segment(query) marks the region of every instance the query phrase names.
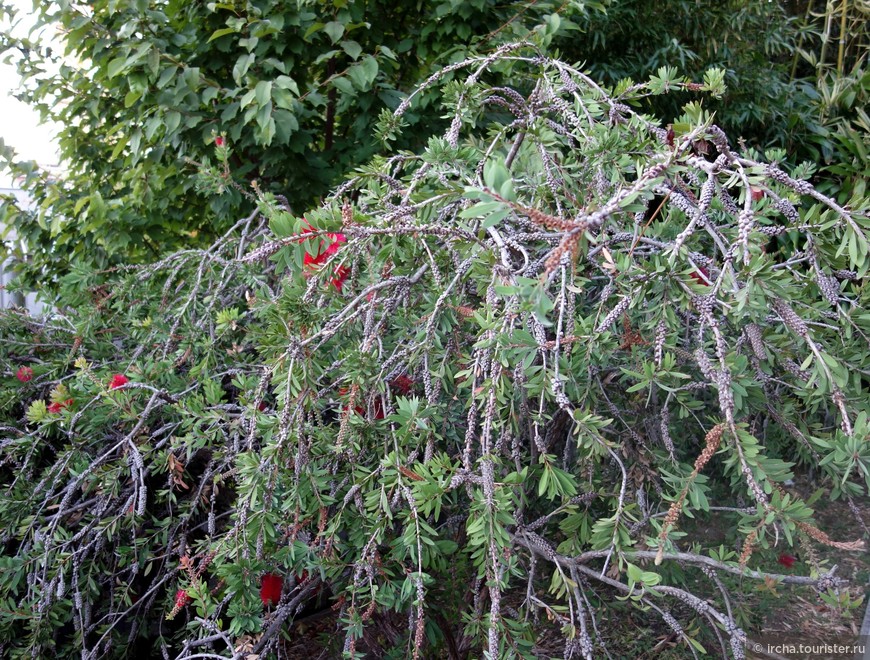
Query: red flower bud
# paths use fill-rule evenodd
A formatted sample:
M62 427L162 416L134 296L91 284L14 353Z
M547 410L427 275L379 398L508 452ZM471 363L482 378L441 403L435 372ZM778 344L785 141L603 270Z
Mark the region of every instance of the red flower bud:
M705 286L709 286L709 271L703 267L699 267L698 271L695 271L690 274L690 277L695 280L699 284Z
M21 366L16 373L16 377L20 382L25 383L30 381L33 377L33 371L31 367L25 366Z
M128 383L129 379L125 375L121 374L115 374L112 378L109 387L110 389L114 389L122 387Z
M796 557L783 553L778 557L778 563L788 568L792 568L793 564L797 561Z
M179 609L184 607L192 602L191 598L184 589L179 589L176 594L175 605Z
M215 143L216 147L223 147L225 144L225 139L221 136L219 136L215 138Z
M309 580L311 577L308 572L308 571L304 569L296 575L297 579L297 584L302 584ZM323 584L321 583L316 586L316 587L313 593L315 595L322 593L323 588Z
M751 197L752 201L758 201L765 197L765 191L757 187L751 186L750 189Z
M280 601L283 584L283 577L273 573L265 573L261 579L260 598L264 606L275 605Z

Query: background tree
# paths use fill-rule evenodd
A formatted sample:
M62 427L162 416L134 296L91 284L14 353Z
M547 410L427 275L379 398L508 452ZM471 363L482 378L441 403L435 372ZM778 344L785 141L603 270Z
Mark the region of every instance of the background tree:
M681 74L697 77L712 65L726 71L727 92L720 100L710 103L710 109L716 111L718 121L729 134L760 146L791 146L799 141L790 136L795 127L788 110L794 102L789 97L799 92L789 75L799 33L798 19L792 16L785 2L754 3L735 0L716 2L685 0L665 0L659 4L639 0L625 0L610 4L606 13L591 16L585 27L591 38L578 40L570 59L585 62L595 77L612 85L625 78L643 78L666 66L675 67ZM669 98L659 99L658 116L666 117L679 112L680 101Z
M27 247L27 284L45 287L78 264L99 268L151 259L186 245L208 245L229 227L228 219L248 211L242 193L255 180L263 190L284 194L295 209L313 205L344 173L366 161L375 151L370 129L382 111L395 109L413 85L440 66L463 58L472 46L490 49L498 40L529 37L544 46L556 35L577 27L572 21L601 4L593 2L461 2L441 0L401 3L384 1L311 3L278 1L219 3L108 1L86 4L35 2L41 23L54 26L62 32L66 53L57 53L30 40L4 36L0 48L14 53L26 85L20 96L62 127L58 141L65 172L55 179L26 163L17 163L8 148L1 155L39 204L38 224L7 206L5 222L17 227ZM231 149L230 170L222 196L198 195L192 183L197 162L213 162L216 137L223 136ZM430 96L405 119L425 134L441 120ZM420 147L412 131L402 146Z

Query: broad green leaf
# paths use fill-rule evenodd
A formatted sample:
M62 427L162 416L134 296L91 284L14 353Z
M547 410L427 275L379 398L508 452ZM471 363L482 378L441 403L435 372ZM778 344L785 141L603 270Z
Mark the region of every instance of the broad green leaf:
M341 77L337 77L332 80L332 84L341 91L346 94L352 96L356 94L352 83L347 78Z
M358 42L351 40L346 40L341 42L341 46L344 51L354 60L358 59L358 58L362 52L362 48Z
M233 78L237 84L242 84L242 80L255 60L255 53L247 53L240 56L237 60L233 68Z
M286 75L279 75L274 81L276 86L282 89L291 91L295 96L299 96L299 91L297 83L290 77Z
M124 104L125 108L129 108L135 104L142 96L142 91L130 91L125 95L124 100Z
M373 83L378 73L378 64L376 59L370 55L366 55L361 62L361 65L365 73L368 82Z
M127 63L127 58L122 56L114 59L108 63L107 72L109 78L113 78L120 74L124 69Z
M286 110L279 109L274 111L273 116L275 123L276 135L281 143L286 143L290 138L299 128L299 124L297 119L294 114Z
M170 80L174 77L179 67L173 65L164 69L161 74L158 80L156 85L158 89L161 89L167 85Z
M166 130L165 133L167 136L170 135L176 131L180 124L181 118L181 114L176 111L172 111L166 114L165 126Z
M330 21L323 26L323 30L330 38L333 44L337 43L340 38L344 34L345 28L342 23L335 21Z
M264 106L271 101L271 97L272 85L271 81L260 80L256 85L255 90L256 98L259 106Z

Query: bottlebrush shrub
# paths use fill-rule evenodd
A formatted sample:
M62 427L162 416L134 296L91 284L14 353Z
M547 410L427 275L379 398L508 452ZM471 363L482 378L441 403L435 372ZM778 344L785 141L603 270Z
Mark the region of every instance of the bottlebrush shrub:
M10 312L0 318L4 352L0 589L0 645L11 658L63 652L92 657L119 655L134 639L165 657L275 653L285 645L279 632L317 590L339 612L346 658L370 651L393 656L532 657L541 612L564 633L564 657L598 657L607 646L607 608L631 606L670 628L690 652L742 657L747 638L719 575L741 576L737 589L770 580L830 592L844 585L811 546L858 550L862 539L831 539L788 481L800 465L812 464L825 497L855 500L868 489L867 355L867 201L856 197L846 209L817 191L810 182L812 165L788 168L776 152L762 156L737 151L696 99L662 125L632 109L649 93L721 92L719 71L694 84L668 72L605 91L577 69L520 45L447 67L380 122L380 135L394 138L419 93L441 87L450 126L421 153L387 153L359 172L303 220L254 186L255 209L209 250L188 250L123 275L109 289L82 272L64 280L64 310L42 322ZM726 548L702 525L688 538L682 529L690 516L715 520L738 533L739 550ZM11 377L21 363L39 365L37 388L25 390ZM46 414L45 401L60 387L76 404L62 415ZM264 574L290 578L265 609L260 594ZM317 258L337 232L347 239L311 271L304 258ZM775 558L801 543L800 562L785 572ZM493 68L516 82L516 90L485 84ZM111 373L127 373L130 383L116 392L104 388ZM340 290L330 283L339 267L348 273ZM192 599L189 607L176 608L179 589Z

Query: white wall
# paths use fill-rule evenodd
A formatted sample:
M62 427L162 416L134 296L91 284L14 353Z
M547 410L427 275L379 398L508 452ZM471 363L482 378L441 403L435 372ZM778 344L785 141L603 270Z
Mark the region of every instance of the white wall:
M18 56L13 48L8 57L0 58L0 138L16 151L16 160L34 160L43 165L58 163L58 150L55 141L57 126L42 123L38 112L28 105L16 99L14 95L20 88L21 82L15 66L14 58ZM46 46L51 46L56 54L65 52L60 40L57 26L52 25L36 27L36 17L31 0L0 0L18 10L15 24L10 24L6 19L0 20L0 28L17 36L28 36ZM7 307L13 304L24 304L33 315L43 312L43 305L35 300L35 294L29 294L21 300L0 287L0 307ZM27 206L26 194L18 188L9 171L0 169L0 193L13 194L23 206ZM0 286L9 281L8 264L0 264Z
M43 313L45 307L42 302L37 301L35 292L23 296L18 293L13 294L5 289L5 285L12 279L12 275L9 271L9 262L0 263L0 308L5 308L13 306L25 306L32 315L39 315ZM29 208L29 202L27 194L20 189L9 187L0 187L0 195L12 195L17 199L22 208ZM14 240L14 234L12 234L5 240Z

